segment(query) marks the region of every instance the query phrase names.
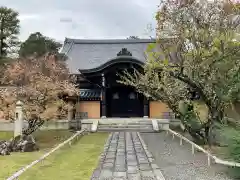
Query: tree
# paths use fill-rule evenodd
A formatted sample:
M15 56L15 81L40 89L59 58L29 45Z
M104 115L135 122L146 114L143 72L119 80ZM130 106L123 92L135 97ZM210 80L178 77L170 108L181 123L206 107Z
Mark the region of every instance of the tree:
M5 118L14 119L14 113L16 101L20 99L24 104L24 118L27 120L32 120L38 122L42 122L45 120L55 119L61 116L66 116L68 106L66 102L61 96L68 95L78 95L78 90L73 82L69 77L69 73L64 61L60 61L56 59L54 55L47 55L49 56L32 59L29 58L19 59L12 63L7 66L4 72L4 76L1 78L1 82L7 86L1 90L0 95L1 109L5 114Z
M188 86L184 83L172 77L167 73L163 71L159 72L155 72L146 64L144 68L146 73L141 73L135 69L133 74L126 71L121 75L121 79L119 82L126 85L130 86L135 87L138 92L143 94L148 98L160 101L166 104L170 108L177 118L179 118L186 129L190 134L193 138L199 142L206 143L205 134L202 133L201 128L205 121L205 116L198 116L193 112L187 112L185 108L185 102L188 105L192 104L188 101L191 99L192 95L190 94Z
M233 23L231 16L236 14L225 10L223 3L219 2L210 3L204 2L206 5L196 2L192 2L188 4L175 5L170 2L167 2L157 16L158 24L158 30L160 33L163 28L161 25L171 24L172 29L169 35L174 36L166 46L161 45L162 53L166 58L164 63L161 59L159 64L168 70L172 76L184 82L200 94L201 97L208 107L210 112L211 119L217 120L221 120L223 116L223 109L224 103L235 97L233 94L239 91L239 85L236 81L236 78L239 74L239 42L235 41L239 35L236 28L240 23ZM169 56L173 51L177 52L177 56ZM175 68L171 68L174 64Z
M160 100L168 105L175 114L179 114L178 108L178 104L180 100L188 96L187 87L185 84L169 76L165 73L162 70L161 75L155 72L150 70L148 66L149 65L146 65L144 74L134 69L134 73L130 73L126 71L121 75L121 79L119 82L123 84L128 85L135 87L137 91L145 95L146 97L151 98L155 100Z
M19 34L20 26L19 24L20 22L18 18L18 12L17 12L10 8L4 7L0 7L0 58L5 56L18 45L18 40L17 35Z
M197 92L208 108L208 119L199 130L204 129L206 139L210 144L210 139L213 126L216 121L222 122L224 114L224 107L233 101L240 89L240 63L239 59L240 53L240 42L235 40L239 38L239 21L233 21L233 17L240 14L234 5L230 3L226 4L222 2L205 2L190 1L187 3L178 3L171 1L164 1L161 5L156 17L157 21L157 43L149 45L146 56L148 60L144 70L147 72L154 72L157 76L162 77L160 83L165 86L164 81L164 77L170 77L183 83L189 87L191 91ZM179 90L165 87L167 91L177 92ZM166 32L168 33L168 38L163 40L163 34L165 38ZM226 10L226 5L231 9ZM149 84L147 88L153 88Z
M47 53L49 52L52 53L58 53L58 51L62 45L60 44L62 43L56 42L56 41L52 39L42 35L40 32L36 32L31 34L26 41L21 44L19 52L20 57L26 57L34 55L38 57L42 56Z

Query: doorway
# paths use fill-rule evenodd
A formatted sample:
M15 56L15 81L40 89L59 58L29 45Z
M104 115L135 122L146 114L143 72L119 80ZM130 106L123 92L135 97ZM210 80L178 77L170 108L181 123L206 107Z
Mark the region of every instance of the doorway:
M107 109L108 117L123 117L127 118L134 117L143 117L143 95L139 93L136 92L133 88L126 86L119 86L115 87L111 87L107 92Z

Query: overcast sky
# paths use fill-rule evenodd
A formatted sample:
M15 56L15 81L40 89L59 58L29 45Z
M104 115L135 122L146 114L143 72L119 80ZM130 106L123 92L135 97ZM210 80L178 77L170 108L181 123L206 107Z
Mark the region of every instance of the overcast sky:
M154 16L157 9L157 6L161 0L67 0L0 0L0 6L5 6L10 7L18 11L20 15L21 27L20 39L24 40L28 37L30 33L38 31L45 35L56 39L60 41L63 41L65 37L84 38L89 38L93 39L100 38L124 38L131 35L143 37L147 37L150 35L154 35L154 32L150 33L147 27L150 23L154 29L155 23Z

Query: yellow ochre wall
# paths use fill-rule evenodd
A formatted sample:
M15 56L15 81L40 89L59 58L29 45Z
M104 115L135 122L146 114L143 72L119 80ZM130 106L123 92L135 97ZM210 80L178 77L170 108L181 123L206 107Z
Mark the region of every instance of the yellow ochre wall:
M159 101L150 101L149 104L149 114L150 118L163 118L163 114L166 112L171 112L171 111L166 104Z
M88 112L88 117L89 119L96 118L100 118L100 101L82 101L76 104L76 112Z

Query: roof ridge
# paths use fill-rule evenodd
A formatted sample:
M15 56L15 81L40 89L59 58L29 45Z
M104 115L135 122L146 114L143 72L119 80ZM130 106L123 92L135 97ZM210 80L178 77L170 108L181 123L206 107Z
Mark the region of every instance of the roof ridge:
M156 42L156 39L77 39L69 38L65 38L65 39L64 43L68 43L81 44L127 44L144 43L151 43Z

